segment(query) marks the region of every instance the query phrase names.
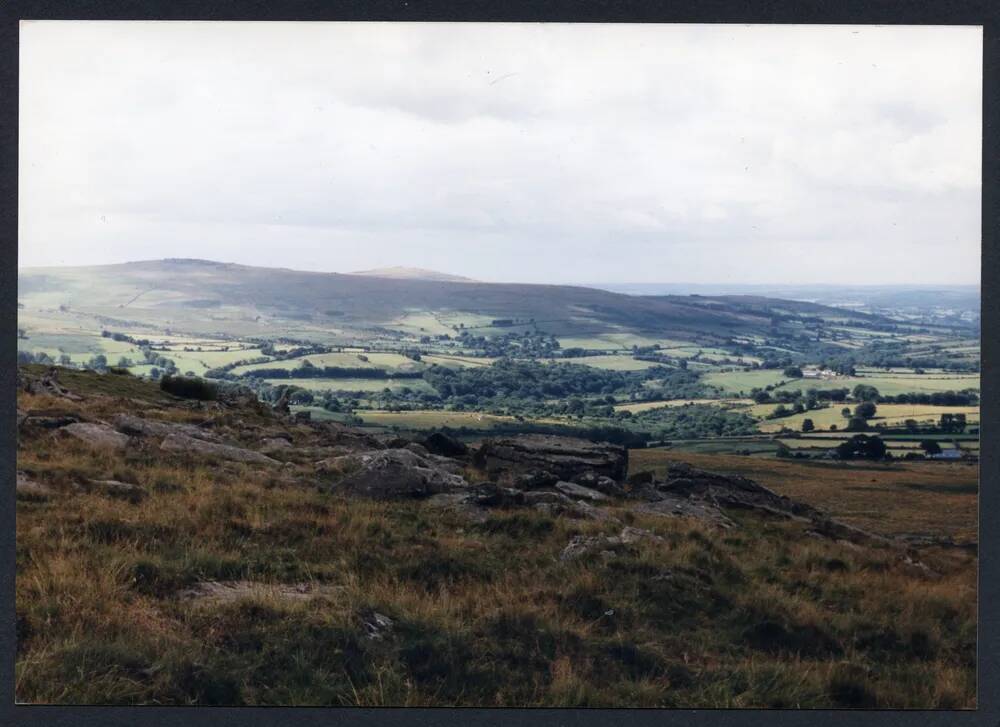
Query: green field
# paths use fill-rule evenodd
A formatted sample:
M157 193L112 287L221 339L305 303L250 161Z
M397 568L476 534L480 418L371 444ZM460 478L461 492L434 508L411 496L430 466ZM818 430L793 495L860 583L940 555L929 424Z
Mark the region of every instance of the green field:
M893 396L906 393L929 393L980 388L980 378L978 374L965 375L937 376L903 376L883 375L861 376L841 376L831 379L794 379L777 388L788 390L806 390L813 388L821 390L843 388L853 389L859 383L875 387L881 394Z
M868 422L873 427L881 423L890 426L900 426L908 419L914 419L922 424L937 423L942 413L965 414L969 423L979 422L979 408L974 406L941 406L910 404L878 404L876 416ZM804 419L811 419L817 429L828 430L832 424L842 430L845 426L848 420L842 416L841 411L845 405L835 404L829 407L809 411L777 419L760 421L759 429L763 432L776 432L785 427L799 432ZM775 404L755 405L748 410L751 415L762 418L774 410ZM847 405L852 411L854 406Z
M398 427L404 429L428 429L442 427L460 428L465 427L480 429L490 428L515 421L514 417L465 412L426 410L405 411L359 410L355 413L362 418L363 424L390 427Z
M275 386L282 385L290 385L313 391L379 392L387 388L396 391L406 388L416 391L434 392L433 388L422 379L371 379L353 378L335 379L300 378L296 379L264 379L268 383Z
M765 369L747 371L739 370L710 372L703 377L703 381L708 385L720 388L724 393L731 394L749 393L753 388L763 388L769 385L775 385L785 378L781 371Z
M622 371L641 371L659 365L655 362L637 360L628 355L613 354L543 360L547 363L569 363L579 365L584 365L600 369Z
M621 404L614 406L615 411L629 411L635 413L661 408L703 404L720 406L726 408L750 405L754 403L749 399L672 399Z

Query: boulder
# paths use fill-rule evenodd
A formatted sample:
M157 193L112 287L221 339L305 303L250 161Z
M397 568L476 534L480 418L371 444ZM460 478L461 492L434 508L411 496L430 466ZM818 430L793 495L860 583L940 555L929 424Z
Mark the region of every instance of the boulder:
M468 453L468 447L462 442L444 433L437 432L430 435L423 440L422 444L429 453L447 457L462 457Z
M597 491L581 485L569 482L560 482L556 482L555 489L568 497L580 499L580 498L594 502L606 502L609 498L605 495Z
M346 455L319 463L321 470L335 477L331 487L335 492L378 499L421 497L463 489L468 486L464 478L447 470L431 456L424 457L407 449L385 449Z
M627 450L621 446L575 438L550 435L528 434L510 437L486 439L475 453L473 460L475 465L493 475L505 473L518 474L534 471L550 472L563 481L571 481L586 472L591 472L618 480L624 479L627 469Z
M72 424L77 423L81 421L79 415L57 411L36 411L24 412L18 411L18 427L21 428L31 427L41 429L57 429Z
M81 441L95 448L122 451L126 448L130 438L126 435L116 431L109 425L102 423L75 422L57 429L57 433L63 433Z
M160 445L161 451L219 458L224 460L254 464L279 465L278 461L259 452L235 446L215 443L198 439L182 434L174 434L167 436Z

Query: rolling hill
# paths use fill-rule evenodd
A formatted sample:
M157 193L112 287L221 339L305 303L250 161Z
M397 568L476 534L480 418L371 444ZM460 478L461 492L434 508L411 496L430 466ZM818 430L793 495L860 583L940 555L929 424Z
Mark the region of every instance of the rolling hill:
M542 331L563 335L633 332L709 343L736 335L752 335L769 330L774 314L820 316L835 320L872 321L875 317L828 307L759 297L636 296L577 286L492 283L423 278L407 275L317 273L188 259L170 259L88 267L20 269L18 302L30 310L96 316L109 325L141 324L202 333L221 330L237 335L267 335L277 327L350 330L392 327L408 317L433 316L471 328L487 327L498 318L513 326L534 322Z

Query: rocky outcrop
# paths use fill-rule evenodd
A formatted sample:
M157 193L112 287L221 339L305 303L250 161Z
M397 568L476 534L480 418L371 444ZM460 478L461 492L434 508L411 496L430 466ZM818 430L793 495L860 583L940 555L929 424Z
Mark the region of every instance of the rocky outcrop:
M168 422L145 418L127 414L117 414L112 421L116 429L126 434L137 436L166 437L176 434L211 442L220 442L219 436L211 431L193 424L189 424Z
M607 496L595 490L574 483L566 482L557 482L554 487L558 491L568 497L587 500L593 502L605 502L609 500Z
M488 439L484 441L475 453L473 459L474 464L492 476L505 475L511 477L530 472L547 472L564 481L572 481L588 472L596 476L605 476L617 481L624 479L627 469L627 450L623 447L605 443L596 443L581 439L549 435L521 435L511 437Z
M587 472L580 475L573 480L575 484L580 485L612 497L624 497L627 491L617 482L612 478L602 475L598 475L592 472Z
M57 396L74 401L81 401L82 397L73 393L61 386L58 381L58 370L54 367L38 377L33 376L23 372L19 367L17 375L19 388L30 394L37 395Z
M363 452L341 456L318 463L320 470L331 477L330 486L333 492L376 499L419 498L466 488L468 482L462 477L449 470L453 465L446 466L433 456L423 456L407 449L387 449Z
M779 515L812 518L822 515L815 508L780 495L750 479L739 476L720 474L694 468L684 463L670 465L665 481L656 484L654 488L664 495L675 498L694 498L703 500L719 506L757 510Z
M182 434L174 433L166 437L160 445L161 451L168 452L217 458L223 460L253 464L278 465L282 463L259 452L245 448L206 441Z
M721 474L698 469L684 463L674 463L668 468L665 478L658 480L652 474L640 473L641 477L630 478L631 487L629 497L644 501L632 509L637 512L653 515L694 518L726 529L736 527L736 523L725 514L724 509L747 509L773 516L798 520L808 524L812 535L851 542L888 542L886 539L832 519L826 514L808 505L778 494L754 481L741 476Z
M634 508L634 511L649 515L672 517L694 518L727 529L735 527L735 523L723 513L719 507L699 498L693 498L674 496L667 496L659 500L643 503Z
M123 451L129 443L130 438L126 435L119 432L107 424L101 423L75 422L59 428L55 432L70 436L96 449L106 449L116 451Z

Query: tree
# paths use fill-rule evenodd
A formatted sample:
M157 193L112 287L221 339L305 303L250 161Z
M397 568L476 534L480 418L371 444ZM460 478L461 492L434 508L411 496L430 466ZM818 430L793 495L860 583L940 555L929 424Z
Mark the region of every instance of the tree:
M928 455L940 454L942 450L938 442L937 441L928 439L921 441L919 445L922 450Z
M107 357L103 354L99 354L92 357L91 358L88 363L89 368L100 370L107 368Z
M69 366L72 362L71 358L68 354L64 353L59 356L59 364L65 366Z
M867 420L873 418L877 411L876 405L870 401L864 401L855 407L854 412L854 416Z
M875 387L863 384L859 384L854 387L852 394L853 398L858 401L876 401L879 397L879 392Z
M784 376L791 378L802 378L803 374L801 367L796 366L790 366L785 368L783 372Z
M123 356L118 359L117 366L120 368L127 368L132 366L132 361L128 358Z
M815 430L815 426L811 418L807 418L803 420L801 427L801 432L810 432Z
M842 443L836 448L837 456L842 459L860 458L877 460L886 458L888 453L885 443L877 436L870 436L859 434Z
M849 407L846 407L842 408L841 413L842 417L848 419L851 417L851 411Z
M919 422L913 418L904 420L904 425L909 433L913 433L917 431L919 427Z
M852 417L847 424L846 429L848 431L854 432L867 431L869 427L866 420L860 417Z

